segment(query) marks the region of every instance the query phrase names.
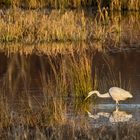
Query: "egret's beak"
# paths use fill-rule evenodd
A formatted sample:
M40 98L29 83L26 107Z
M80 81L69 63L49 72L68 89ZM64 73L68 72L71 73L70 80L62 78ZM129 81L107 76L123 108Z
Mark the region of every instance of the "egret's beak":
M88 98L94 93L92 91L88 93L88 96L83 100L87 100L87 98Z
M89 98L89 94L84 100L84 101L88 99L86 98Z
M91 116L92 115L87 109L86 113L87 111L88 116Z

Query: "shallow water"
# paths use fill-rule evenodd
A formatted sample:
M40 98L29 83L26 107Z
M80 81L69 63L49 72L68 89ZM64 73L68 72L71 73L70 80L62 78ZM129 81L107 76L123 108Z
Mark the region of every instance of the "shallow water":
M91 106L91 112L87 111L88 117L91 119L89 119L91 124L94 126L95 125L97 127L104 125L111 125L121 123L125 123L140 122L140 117L139 119L140 113L140 104L121 104L117 110L115 106L116 105L110 104L98 104L100 105Z
M117 86L121 87L129 91L134 96L132 100L129 100L123 101L123 103L138 104L140 103L139 97L140 83L140 76L139 78L140 66L139 68L140 62L139 60L140 56L140 50L138 47L138 49L119 52L109 52L103 55L97 54L97 56L95 56L95 60L93 60L93 66L94 68L95 66L97 70L97 77L99 77L99 79L98 81L100 86L99 89L102 88L104 89L100 92L107 92L107 91L110 87ZM95 71L93 67L93 75L94 75ZM106 102L105 100L102 102ZM111 102L110 100L109 102Z
M81 56L71 56L59 55L55 57L43 56L35 55L37 54L26 56L18 54L14 54L9 57L7 57L4 53L0 53L0 70L1 94L7 97L7 102L10 108L11 112L20 113L30 104L33 110L39 109L46 100L51 103L53 99L57 100L58 104L62 99L66 107L66 118L72 118L76 117L81 118L80 116L85 119L86 117L89 121L89 124L94 126L96 124L97 126L100 125L110 124L118 122L135 121L140 121L140 93L139 95L140 87L139 88L140 80L140 60L139 62L140 54L140 48L135 48L137 49L117 51L97 52L93 54L91 53L87 58L86 52ZM72 63L76 65L80 63L79 58L84 57L92 62L90 64L92 65L88 68L91 68L92 86L99 90L102 93L107 92L110 87L114 86L118 86L130 91L134 95L133 99L129 99L125 101L120 102L119 112L117 111L118 114L123 111L123 115L121 120L112 121L113 117L113 112L116 112L115 106L115 102L111 99L100 99L94 96L86 102L82 100L81 96L75 98L75 94L73 89L67 89L66 93L61 95L59 92L53 93L60 87L55 88L55 70L60 73L66 69L61 69L63 63L69 63L69 61L75 59ZM44 82L48 80L52 80L51 87L48 82ZM83 104L89 108L87 109L83 108ZM64 81L70 86L69 79L68 81ZM67 76L70 74L66 71ZM48 90L49 87L52 90ZM61 80L57 83L62 82ZM49 86L46 87L47 83ZM96 79L96 84L94 83ZM67 65L63 65L66 67ZM85 92L85 96L87 95Z
M97 77L99 77L98 82L98 89L100 89L101 93L103 93L107 92L110 87L117 86L121 87L129 91L133 94L133 98L125 101L120 101L119 111L118 111L116 116L111 115L116 111L115 102L111 99L98 99L98 104L94 106L92 105L87 113L90 118L90 122L93 124L99 125L104 124L111 124L115 123L122 122L140 121L140 93L139 95L140 87L140 79L139 75L140 69L140 62L139 60L140 56L140 52L139 48L137 49L131 49L120 51L115 51L111 50L104 54L97 53L93 61L92 67L93 68L92 72L93 75L97 74ZM97 66L95 70L93 67ZM122 116L122 110L124 114ZM92 99L91 103L91 105L93 101Z
M97 42L89 44L84 43L74 44L62 44L56 43L51 46L47 45L33 46L26 46L20 47L15 45L0 47L0 115L10 119L10 127L5 134L9 138L25 137L31 139L43 139L48 138L57 139L64 139L60 136L63 136L65 140L73 136L73 139L93 139L93 136L97 134L96 140L97 139L104 137L104 132L101 136L97 135L105 129L100 128L100 126L107 126L106 133L114 135L117 137L122 136L118 134L118 129L112 129L112 126L119 126L119 124L138 124L140 123L140 77L140 52L139 43L140 35L139 16L133 15L134 16L129 15L120 21L120 27L124 27L121 32L121 36L118 36L121 42L119 46L120 47L114 46L114 42L104 49L103 43L97 43ZM116 108L115 103L112 99L101 99L95 96L93 96L86 101L84 99L89 91L94 89L99 90L101 94L107 92L112 86L117 86L125 89L129 91L133 94L133 98L125 101L120 101L119 108ZM120 127L119 131L129 135L132 131L130 131L131 126ZM97 132L93 129L89 132L89 128L97 128ZM126 128L126 132L122 132L122 128ZM138 127L134 132L138 133L139 127ZM31 128L27 127L29 123ZM109 133L110 129L114 130ZM129 23L125 26L127 21ZM24 118L27 119L25 122Z

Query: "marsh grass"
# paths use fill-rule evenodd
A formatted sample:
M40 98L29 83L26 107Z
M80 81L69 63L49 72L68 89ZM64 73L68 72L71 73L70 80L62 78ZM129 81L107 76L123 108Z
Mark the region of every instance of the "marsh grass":
M85 11L83 10L73 10L75 11L69 10L65 11L59 10L51 10L51 12L47 12L44 10L24 10L17 8L12 9L12 8L5 11L1 10L1 14L0 19L1 19L0 28L0 42L19 42L31 44L35 43L50 42L74 42L87 41L85 42L94 41L100 41L105 44L107 39L111 41L115 40L116 36L119 31L118 29L117 29L120 23L118 23L115 17L111 20L110 19L108 12L104 7L103 11L101 8L97 14L97 18L93 17L88 18ZM110 36L111 38L107 37Z
M136 1L130 0L112 0L110 4L110 6L112 10L117 10L122 11L120 10L124 11L122 10L135 11L139 11L140 9L140 4L139 0L134 0Z
M125 46L128 44L134 45L138 43L139 39L139 15L133 13L127 14L127 17L123 17L119 12L119 14L111 13L110 16L108 12L105 8L97 13L96 17L87 17L84 11L75 12L77 11L67 11L63 12L60 10L54 10L48 13L41 11L37 11L33 10L25 11L16 8L15 10L11 9L2 12L0 27L0 43L1 41L0 49L6 49L6 45L3 43L8 43L8 45L13 46L12 43L16 43L15 47L9 48L9 51L16 51L23 52L27 50L30 51L31 54L33 50L38 50L42 52L46 52L47 51L52 50L56 51L62 49L64 50L62 46L67 46L62 44L67 42L67 45L74 44L83 44L83 42L94 46L99 49L117 46ZM51 47L51 50L45 47L48 46L52 46L48 44L53 44L60 47ZM71 47L67 50L71 51ZM57 42L60 45L56 45ZM30 45L31 47L26 47ZM96 45L92 45L93 43ZM127 21L127 26L126 24ZM125 34L128 33L130 34Z
M83 54L79 55L79 58L75 59L73 56L71 60L69 59L68 61L70 65L68 65L66 66L69 74L69 78L70 79L69 81L71 89L72 87L72 92L74 92L76 96L81 96L85 97L87 93L87 91L90 91L92 87L91 70L91 64L90 59L87 58L89 57L85 55L87 54ZM66 64L68 64L67 61Z
M77 8L88 7L86 8L93 7L98 7L100 5L102 7L106 7L111 9L112 10L133 10L137 11L140 10L140 4L139 0L110 0L106 1L102 0L85 0L87 1L81 0L46 0L48 1L42 0L24 0L26 1L18 0L2 0L0 3L1 7L7 6L8 7L19 7L33 9L46 7L53 8L65 9L68 8Z
M47 43L32 44L16 43L1 43L0 46L0 51L1 53L5 53L6 56L9 57L15 54L19 54L20 56L23 55L27 57L33 54L44 56L43 55L53 56L53 57L57 56L61 54L62 55L68 55L76 53L78 54L78 53L80 54L84 52L90 48L90 51L93 51L97 47L93 44L90 45L84 42L80 42L74 43L70 42L64 43L59 43L53 42L55 43Z
M140 135L139 130L140 124L136 122L130 123L119 123L115 125L111 126L104 126L96 127L92 126L89 123L87 118L80 117L80 113L75 119L69 117L68 118L62 115L66 111L58 107L62 105L61 102L58 102L55 100L49 104L48 103L46 108L45 105L39 112L27 111L27 110L21 114L13 113L15 114L9 114L9 116L6 112L6 116L9 118L7 120L5 116L3 118L1 117L2 121L0 122L1 126L0 137L4 139L12 139L10 138L17 139L35 139L35 138L40 140L47 139L55 139L62 140L67 138L68 139L101 139L103 138L107 140L118 139L126 139L130 140L134 138L139 140ZM5 115L1 111L0 116ZM63 120L61 117L61 116L63 116ZM61 114L59 114L59 110L60 112ZM6 120L6 124L5 126L5 122Z
M140 18L138 13L128 13L126 17L120 13L110 12L105 8L99 10L96 15L94 14L90 16L83 10L68 10L64 11L60 10L53 10L49 11L41 10L24 10L17 8L13 9L9 9L5 11L1 10L0 23L0 40L1 44L4 43L14 43L18 44L20 43L28 45L34 45L39 46L39 44L43 44L47 43L47 45L55 42L60 44L65 43L69 44L70 43L80 43L80 42L101 44L102 48L104 47L123 46L129 43L133 45L134 44L139 43L139 32L140 26L138 22Z
M17 8L5 10L1 10L0 23L0 43L7 43L11 42L31 44L48 43L56 42L59 43L73 42L71 43L86 42L93 42L100 43L104 46L108 46L112 43L112 46L118 46L122 43L138 43L139 38L138 34L139 28L139 16L137 12L137 14L131 13L126 17L119 13L117 14L113 12L109 12L106 8L99 8L99 9L96 15L94 14L90 16L86 16L89 14L83 10L49 10L51 11L43 10L24 10ZM130 32L129 35L125 33ZM125 25L127 21L127 26Z
M92 86L96 88L99 87L98 83L100 84L100 88L106 88L109 84L123 85L120 74L117 80L114 77L114 73L110 71L109 79L113 77L111 81L107 82L108 79L104 79L103 84L96 74L94 80L96 84L92 85L91 68L92 69L90 54L87 45L83 45L78 42L78 47L74 47L70 42L75 42L91 40L97 40L97 48L99 48L98 43L102 47L106 42L118 44L122 38L121 24L126 24L120 21L120 17L114 15L110 18L107 9L99 9L99 13L97 14L97 18L93 19L94 18L87 19L83 10L76 14L77 11L68 11L54 10L50 12L32 10L23 11L20 9L14 7L14 9L8 9L5 11L1 11L0 20L0 42L25 42L31 45L10 44L6 45L1 45L0 49L9 57L8 65L6 73L3 79L4 83L0 89L1 96L0 97L0 137L8 139L43 139L47 138L54 139L64 139L68 138L73 139L117 139L122 138L126 139L139 138L139 129L140 125L138 123L128 124L119 124L113 127L103 126L99 128L92 127L85 116L85 111L84 109L89 107L89 104L84 104L83 101L88 91L92 90ZM35 54L39 56L40 72L38 76L41 92L42 100L30 94L31 78L31 65L28 60L29 60L31 54ZM67 1L54 1L46 1L49 3L43 5L41 0L39 6L50 5L53 7L67 7ZM26 7L33 8L37 8L37 1L32 0L24 2ZM63 98L71 98L75 113L75 119L70 113L71 104ZM52 45L36 44L43 42L68 42L68 44L50 44ZM121 10L119 1L115 1L112 4L112 9L118 6L117 9ZM75 7L79 6L80 7L83 2L79 1L69 1L69 4L74 3ZM8 5L20 5L17 0L13 1L6 1ZM50 67L50 71L41 56L45 54L45 58L46 56ZM132 15L129 25L136 22ZM15 105L15 100L20 102ZM133 25L131 30L135 28ZM35 46L31 44L36 43ZM49 70L51 74L47 73ZM19 98L16 97L18 93Z
M28 60L29 56L23 55L24 54L18 55L16 53L8 55L9 58L7 70L4 78L3 79L5 84L0 89L0 128L0 137L7 139L37 139L41 140L46 139L58 139L62 140L70 137L70 139L102 139L104 136L104 139L113 139L122 138L126 139L139 138L139 130L140 124L136 122L130 123L121 124L117 124L112 126L101 126L97 128L92 124L91 124L86 116L85 109L90 107L89 102L84 103L84 96L86 96L88 91L92 90L91 64L92 59L91 53L85 49L80 49L83 51L73 51L69 53L60 53L63 49L58 50L58 54L54 53L56 55L45 55L44 58L46 58L51 70L50 71L51 74L48 74L48 68L42 55L38 54L39 63L40 75L36 75L40 78L41 91L34 92L30 93L30 88L32 73L30 70L34 68L31 65ZM18 86L19 80L24 90L18 89L21 86ZM100 78L96 76L96 82L100 81ZM41 99L35 94L41 94ZM106 86L104 82L100 87L101 88L103 84ZM14 103L18 100L18 104Z
M88 5L90 6L92 2L92 0L82 1L84 0L75 0L77 1L71 0L47 0L48 1L42 0L27 0L23 1L19 0L3 0L4 5L8 6L12 5L10 6L20 6L26 8L39 8L43 7L56 8L70 8L68 7L74 8L84 6L88 6Z
M60 97L59 99L54 97L48 100L45 99L45 101L43 105L38 109L40 110L34 110L30 107L29 106L29 101L25 104L26 108L18 112L14 110L11 111L10 106L7 102L2 102L5 100L1 98L0 103L1 107L0 114L0 120L1 118L0 125L0 137L6 139L11 139L9 138L18 139L33 139L35 138L40 140L47 139L61 139L61 140L66 138L75 139L102 139L104 136L104 139L110 140L115 139L126 139L130 140L133 138L138 139L140 136L139 129L140 125L138 122L120 123L110 126L103 126L95 127L93 123L92 126L86 116L82 116L86 114L83 111L83 105L82 108L78 108L79 100L76 108L76 114L74 114L74 116L67 115L69 114L69 108L68 103L63 100ZM28 99L29 97L31 95L28 95Z
M86 40L87 36L86 24L87 20L85 17L84 12L78 12L79 14L73 11L68 11L63 13L61 10L54 10L49 14L43 13L45 12L31 11L25 11L18 9L12 10L14 9L10 9L5 12L2 12L0 27L1 32L0 34L0 38L1 42L12 42L10 41L19 42L27 42L31 44L31 43L44 42L48 42L61 41L59 42L71 41Z
M53 62L51 58L49 59L52 70L53 77L47 81L45 74L45 69L42 65L42 71L43 73L41 75L42 83L43 85L47 85L46 88L48 93L52 93L53 96L65 96L69 95L70 96L74 96L85 97L87 91L91 90L92 85L91 74L91 64L90 59L89 61L85 52L77 57L73 55L75 54L64 55L63 57L65 58L57 58L57 63L59 63L58 65L60 65L59 69L57 69L57 65Z

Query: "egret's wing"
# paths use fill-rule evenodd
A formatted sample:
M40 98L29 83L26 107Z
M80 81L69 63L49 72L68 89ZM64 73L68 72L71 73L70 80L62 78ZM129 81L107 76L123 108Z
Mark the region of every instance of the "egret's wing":
M116 100L114 99L121 100L125 99L129 96L127 95L130 94L130 93L123 89L117 87L113 87L109 89L109 92L113 99Z

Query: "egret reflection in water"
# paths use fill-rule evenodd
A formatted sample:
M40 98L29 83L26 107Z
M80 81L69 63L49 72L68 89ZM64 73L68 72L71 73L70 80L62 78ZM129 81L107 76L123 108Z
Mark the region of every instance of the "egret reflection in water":
M92 114L88 111L87 112L89 117L94 119L95 120L102 120L103 118L107 118L108 119L110 123L125 122L127 122L131 120L133 116L132 114L128 114L128 113L124 111L120 111L118 107L116 107L116 109L112 112L111 113L105 112L100 112L94 115Z
M102 98L111 98L116 101L116 105L119 105L119 101L122 100L126 100L128 98L132 98L133 97L132 94L131 94L127 91L118 87L112 87L108 90L110 91L104 94L100 94L99 91L94 90L94 91L89 92L87 98L86 96L85 100L92 95L95 94L99 97Z

